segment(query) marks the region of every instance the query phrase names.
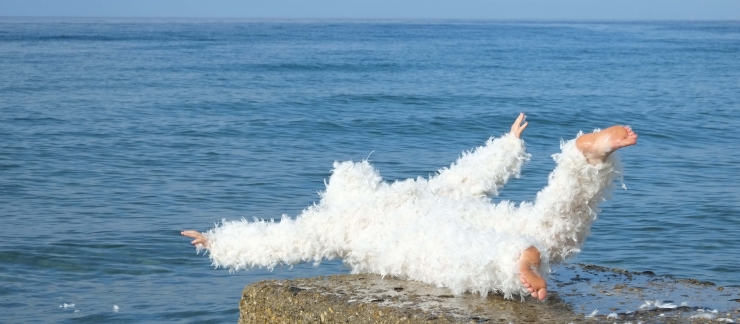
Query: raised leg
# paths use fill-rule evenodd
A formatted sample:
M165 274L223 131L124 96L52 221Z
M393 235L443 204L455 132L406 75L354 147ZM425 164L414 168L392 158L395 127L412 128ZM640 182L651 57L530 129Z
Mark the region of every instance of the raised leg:
M543 246L551 263L558 263L578 253L599 211L598 205L608 197L613 186L613 177L621 175L621 167L616 158L610 155L619 148L636 144L637 134L627 126L614 126L601 131L583 135L574 140L562 144L562 152L553 156L558 165L549 176L548 185L539 192L534 203L523 203L507 221L497 223L497 228L511 233L523 233L535 237Z
M638 135L628 126L617 125L608 128L601 131L580 136L576 141L577 148L582 151L589 163L596 165L604 162L607 157L613 152L620 148L628 146L635 145Z

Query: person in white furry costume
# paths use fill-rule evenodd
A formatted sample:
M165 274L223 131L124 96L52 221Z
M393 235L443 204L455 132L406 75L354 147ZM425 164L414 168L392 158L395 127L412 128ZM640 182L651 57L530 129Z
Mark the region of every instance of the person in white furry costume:
M278 222L238 220L224 221L208 232L182 231L183 235L191 237L198 250L207 249L214 266L237 270L263 266L271 269L278 265L337 258L342 258L354 273L370 273L395 276L449 288L455 294L470 292L485 295L494 291L512 299L512 294L529 295L542 300L547 294L545 277L551 263L557 263L579 252L598 211L598 204L606 198L613 185L613 178L620 175L619 163L611 153L617 149L636 144L637 135L627 126L617 126L578 137L561 144L562 153L553 155L558 167L550 174L548 185L538 193L534 203L525 202L517 206L507 200L494 204L490 200L511 177L518 177L522 166L530 158L520 137L527 125L521 113L508 134L487 140L485 145L465 153L454 163L428 179L420 178L386 183L368 162L335 162L333 172L318 204L310 206L294 219L285 216Z

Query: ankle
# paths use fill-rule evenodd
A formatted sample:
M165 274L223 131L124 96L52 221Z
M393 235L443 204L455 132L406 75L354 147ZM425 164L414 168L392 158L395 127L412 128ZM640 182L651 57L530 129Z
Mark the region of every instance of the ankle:
M539 250L534 247L529 247L522 252L521 258L520 258L523 262L522 266L527 266L530 268L538 268L540 264L541 256Z
M599 165L605 162L609 154L602 154L598 155L594 154L584 154L584 156L589 164L594 165Z

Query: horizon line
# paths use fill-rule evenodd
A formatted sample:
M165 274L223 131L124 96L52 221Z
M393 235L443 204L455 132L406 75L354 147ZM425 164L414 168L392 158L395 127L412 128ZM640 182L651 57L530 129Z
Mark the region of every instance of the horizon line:
M223 16L29 16L8 16L0 15L0 19L108 19L213 19L236 20L256 20L267 21L271 20L296 21L404 21L448 21L471 22L491 22L495 21L504 22L740 22L740 19L714 19L692 18L685 19L657 18L646 19L616 18L604 19L596 18L592 19L584 18L437 18L421 17L391 18L369 17L358 18L326 17L245 17Z

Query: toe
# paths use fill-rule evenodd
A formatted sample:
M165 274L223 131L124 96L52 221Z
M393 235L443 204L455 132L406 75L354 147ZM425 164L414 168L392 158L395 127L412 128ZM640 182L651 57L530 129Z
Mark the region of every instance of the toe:
M541 289L536 293L539 295L535 297L539 299L540 300L544 300L546 298L547 294L547 290L544 288L542 289Z

